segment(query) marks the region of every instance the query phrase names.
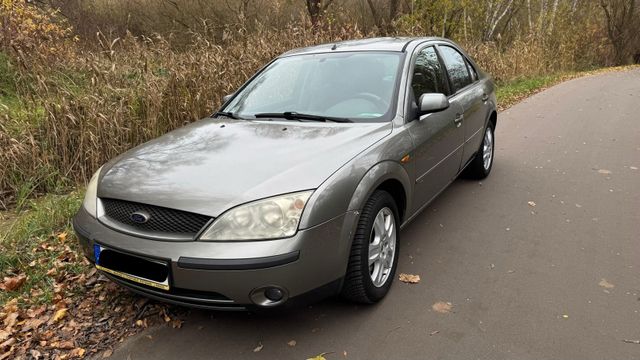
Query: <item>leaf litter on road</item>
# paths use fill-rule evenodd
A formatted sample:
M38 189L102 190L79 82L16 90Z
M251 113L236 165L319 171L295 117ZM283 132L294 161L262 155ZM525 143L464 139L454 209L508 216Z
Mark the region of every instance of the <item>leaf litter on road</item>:
M399 279L401 282L413 284L419 283L420 281L421 280L419 275L409 274L402 273L399 275Z
M452 303L450 302L438 301L432 305L432 309L437 312L440 313L447 314L451 312L453 307Z
M263 348L264 347L262 343L260 341L258 344L253 350L254 353L260 352Z
M606 289L611 289L615 287L615 285L607 281L606 279L602 278L598 285Z

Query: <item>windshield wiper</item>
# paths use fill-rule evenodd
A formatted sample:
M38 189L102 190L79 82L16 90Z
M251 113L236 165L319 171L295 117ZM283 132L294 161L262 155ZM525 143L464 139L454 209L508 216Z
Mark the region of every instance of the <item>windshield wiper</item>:
M232 112L218 111L213 115L214 117L223 116L233 119L241 119L233 113Z
M341 123L352 123L353 121L347 118L326 116L317 115L300 113L296 112L284 112L280 113L260 113L253 115L257 118L282 118L290 120L302 120L319 121L324 122L329 121Z

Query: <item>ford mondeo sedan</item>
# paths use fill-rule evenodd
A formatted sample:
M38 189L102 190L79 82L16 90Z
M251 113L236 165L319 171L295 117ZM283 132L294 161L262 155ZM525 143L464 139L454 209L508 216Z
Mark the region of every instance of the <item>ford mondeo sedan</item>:
M110 279L148 297L195 307L219 309L239 309L282 306L304 298L339 294L355 302L374 303L385 297L394 279L401 245L399 231L460 174L481 179L491 172L494 153L494 131L497 119L494 83L461 48L449 40L437 38L380 38L335 43L290 51L273 60L226 99L219 112L133 149L105 164L90 180L84 202L73 222L85 255Z

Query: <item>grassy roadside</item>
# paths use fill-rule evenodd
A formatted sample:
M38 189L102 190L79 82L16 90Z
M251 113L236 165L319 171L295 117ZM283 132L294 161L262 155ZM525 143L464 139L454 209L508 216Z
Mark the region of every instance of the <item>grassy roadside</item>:
M504 110L514 105L524 99L532 95L559 83L576 78L617 71L623 71L640 68L640 65L625 66L602 68L587 71L575 72L568 72L536 76L516 79L508 82L497 84L497 94L498 106L500 111Z
M15 291L0 291L0 304L5 304L8 300L29 294L29 302L37 305L52 302L53 296L54 274L67 271L75 274L81 271L83 267L81 259L77 259L77 249L70 222L71 217L81 204L81 194L77 191L67 195L48 195L35 200L30 200L18 214L7 215L3 226L0 230L0 274L4 278L14 278L22 284L9 286L16 287Z
M30 200L18 211L0 213L0 360L15 358L50 358L54 359L81 358L102 352L108 357L117 342L149 326L160 323L167 323L179 328L182 323L175 316L185 310L177 309L142 298L121 288L97 273L81 253L71 226L71 219L81 204L83 191L75 191L66 195L49 195Z

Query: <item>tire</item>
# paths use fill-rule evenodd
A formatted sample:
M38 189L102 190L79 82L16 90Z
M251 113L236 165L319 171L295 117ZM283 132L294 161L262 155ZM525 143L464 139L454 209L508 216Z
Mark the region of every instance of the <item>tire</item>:
M344 284L341 293L344 298L358 303L371 304L378 302L388 293L395 276L399 254L399 219L397 206L392 196L385 191L376 190L367 201L362 211L353 240ZM378 260L370 265L369 260L370 253L375 254L375 248L381 249ZM382 220L383 227L380 231L380 216Z
M485 130L482 142L479 149L474 158L464 171L463 176L470 179L476 179L478 180L486 178L490 173L494 162L495 140L494 131L496 126L490 121ZM485 151L487 144L489 141L490 153L488 167L485 163Z

